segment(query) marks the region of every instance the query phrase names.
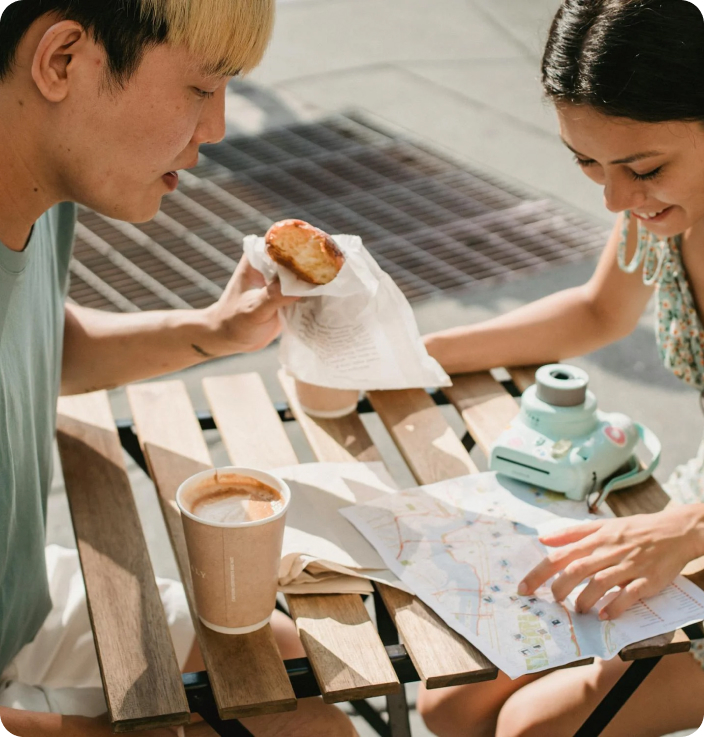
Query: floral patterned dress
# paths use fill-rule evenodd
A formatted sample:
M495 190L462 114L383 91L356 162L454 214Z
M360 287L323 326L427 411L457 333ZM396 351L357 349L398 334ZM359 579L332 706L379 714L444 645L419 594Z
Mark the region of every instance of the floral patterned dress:
M630 212L626 212L618 253L619 268L630 274L642 267L644 284L655 285L657 298L656 331L658 348L663 362L676 376L701 392L704 406L704 328L699 317L681 256L682 236L661 240L638 222L638 243L636 252L631 262L626 264L626 243L631 220ZM675 470L664 486L670 497L681 503L704 502L704 441L695 458ZM704 669L704 640L692 641L691 653Z
M700 391L704 390L704 352L703 347L704 329L698 315L692 292L688 282L681 255L682 236L663 240L651 233L639 221L637 251L630 263L626 264L626 242L631 216L626 211L622 236L618 253L619 267L630 274L642 267L644 284L656 286L657 305L656 330L659 351L665 365L679 378ZM698 500L704 500L704 494Z

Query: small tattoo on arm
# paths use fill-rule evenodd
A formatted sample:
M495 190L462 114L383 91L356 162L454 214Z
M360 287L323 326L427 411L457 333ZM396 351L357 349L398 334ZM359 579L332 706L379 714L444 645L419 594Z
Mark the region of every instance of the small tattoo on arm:
M197 353L202 357L209 359L214 358L214 356L210 354L197 345L192 343L192 347L195 351Z

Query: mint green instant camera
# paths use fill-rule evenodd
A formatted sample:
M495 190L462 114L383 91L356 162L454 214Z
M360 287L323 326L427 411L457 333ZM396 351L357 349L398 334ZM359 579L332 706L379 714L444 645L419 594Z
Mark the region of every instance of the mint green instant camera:
M612 491L640 483L651 475L660 460L661 444L653 432L623 414L598 411L595 395L587 389L589 378L586 372L576 367L562 364L552 364L540 368L536 373L536 382L523 393L520 413L492 446L490 456L491 470L542 488L563 493L571 500L586 500L591 510L595 510ZM652 455L651 463L645 469L634 453L640 439Z

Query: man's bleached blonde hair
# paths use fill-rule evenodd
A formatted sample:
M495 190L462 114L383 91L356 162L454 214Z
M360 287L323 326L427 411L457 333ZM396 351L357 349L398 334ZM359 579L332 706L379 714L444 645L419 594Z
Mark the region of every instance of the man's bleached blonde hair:
M183 46L193 53L199 64L209 74L231 76L249 71L260 62L272 32L275 0L118 0L18 0L3 13L0 22L0 81L11 73L18 45L32 23L45 14L55 13L64 18L78 22L106 49L109 82L124 84L137 69L145 51L149 48L164 43Z
M213 74L232 76L250 71L260 62L268 44L273 26L274 10L274 0L141 0L143 18L158 25L162 23L167 27L167 43L184 46L198 58L202 59L206 70Z

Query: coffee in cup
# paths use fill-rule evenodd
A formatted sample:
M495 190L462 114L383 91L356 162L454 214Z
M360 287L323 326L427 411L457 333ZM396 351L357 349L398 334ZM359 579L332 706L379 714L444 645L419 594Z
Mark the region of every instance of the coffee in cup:
M358 390L337 389L309 384L296 379L295 384L299 402L304 412L310 416L323 419L329 419L342 417L352 413L357 409L359 394Z
M290 502L290 490L284 481L270 474L254 469L232 467L204 471L186 480L177 491L176 500L181 513L187 546L197 612L204 625L216 631L228 634L242 634L259 629L267 624L274 609L285 523L285 514Z
M213 480L202 485L194 497L191 508L192 514L204 522L231 523L240 523L266 519L283 509L284 501L280 493L270 486L251 478L229 478L225 476L218 481Z

